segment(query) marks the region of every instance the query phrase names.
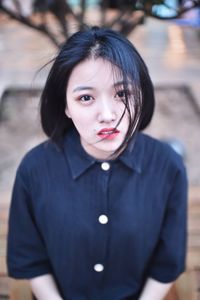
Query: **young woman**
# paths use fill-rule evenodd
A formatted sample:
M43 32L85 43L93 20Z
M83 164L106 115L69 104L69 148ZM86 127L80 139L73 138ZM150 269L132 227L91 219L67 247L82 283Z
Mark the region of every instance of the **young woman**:
M172 283L184 271L186 247L186 209L187 183L184 166L180 157L168 146L140 132L150 123L154 108L154 95L152 83L145 64L133 45L126 38L111 30L94 27L75 34L66 42L54 62L41 97L41 119L43 128L49 139L31 150L23 159L17 171L10 211L8 243L8 270L11 277L29 279L33 293L40 300L55 300L59 299L74 300L160 300L164 298Z

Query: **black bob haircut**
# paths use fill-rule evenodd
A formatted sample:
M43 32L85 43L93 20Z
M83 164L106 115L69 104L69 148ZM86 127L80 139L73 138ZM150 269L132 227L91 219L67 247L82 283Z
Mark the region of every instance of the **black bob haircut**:
M66 116L65 111L67 103L66 96L66 89L71 72L76 65L85 60L92 57L95 59L101 58L111 63L111 65L117 68L122 76L124 84L124 88L131 84L133 92L132 102L126 96L125 107L129 113L129 127L124 141L117 151L124 148L134 133L139 130L143 130L150 123L154 109L154 89L146 66L140 55L131 42L120 34L112 30L98 27L87 28L74 34L65 42L54 61L50 71L44 88L41 97L40 107L42 128L48 137L54 142L59 143L63 138L65 134L70 128L74 126L72 120ZM131 104L134 108L134 113L131 117ZM124 113L119 121L120 123Z

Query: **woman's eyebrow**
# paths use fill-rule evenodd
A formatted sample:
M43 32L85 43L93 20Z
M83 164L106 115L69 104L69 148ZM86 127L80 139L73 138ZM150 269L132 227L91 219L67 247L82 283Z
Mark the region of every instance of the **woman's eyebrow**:
M114 86L123 85L124 83L124 81L118 81L114 83Z
M74 87L73 92L85 90L94 90L94 88L90 86L79 86L75 88Z
M122 80L121 81L115 82L113 86L115 87L118 86L126 86L128 84L129 85L132 83L130 81L126 82Z

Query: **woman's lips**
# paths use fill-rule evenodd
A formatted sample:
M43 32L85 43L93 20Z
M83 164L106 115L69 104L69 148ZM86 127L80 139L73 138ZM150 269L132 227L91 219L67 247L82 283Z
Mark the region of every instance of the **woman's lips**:
M108 139L110 140L115 138L120 132L120 131L115 128L104 128L100 130L97 134L97 135L103 139Z

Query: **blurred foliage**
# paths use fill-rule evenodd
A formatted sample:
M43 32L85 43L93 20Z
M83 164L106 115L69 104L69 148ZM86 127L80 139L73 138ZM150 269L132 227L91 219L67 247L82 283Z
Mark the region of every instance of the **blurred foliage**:
M40 32L46 36L59 48L61 44L70 34L70 24L76 24L77 30L83 28L88 23L88 12L91 8L87 0L80 0L76 6L70 4L71 2L64 0L31 0L27 11L24 10L25 1L21 0L0 0L0 13L4 14L13 19L23 24ZM131 32L139 25L145 23L146 16L163 20L176 19L181 17L187 11L200 6L200 0L118 0L100 0L95 2L100 16L94 25L97 25L112 28L127 36ZM167 12L167 14L163 14L163 7ZM162 14L160 9L162 6Z

